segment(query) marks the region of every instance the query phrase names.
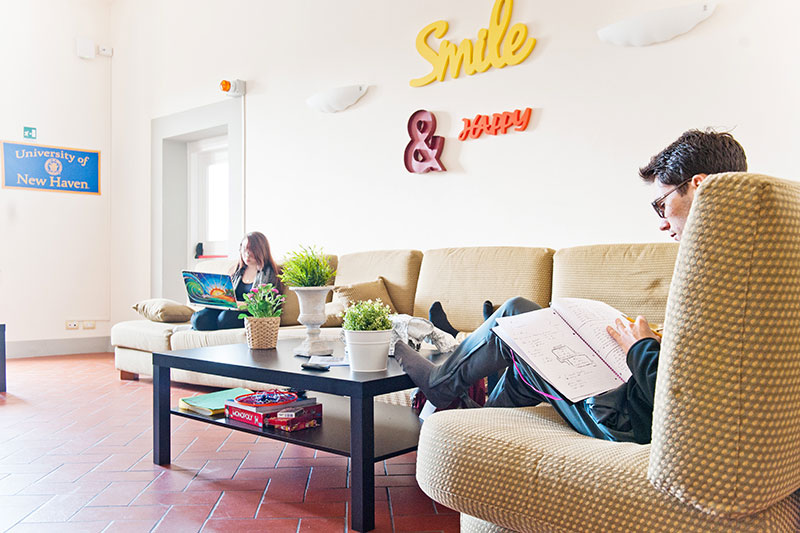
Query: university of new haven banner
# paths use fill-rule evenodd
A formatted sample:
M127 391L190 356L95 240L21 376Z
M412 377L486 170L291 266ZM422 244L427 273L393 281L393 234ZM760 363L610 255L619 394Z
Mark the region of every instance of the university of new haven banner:
M40 145L2 142L2 168L4 188L14 188L90 194L100 194L100 151L80 150Z

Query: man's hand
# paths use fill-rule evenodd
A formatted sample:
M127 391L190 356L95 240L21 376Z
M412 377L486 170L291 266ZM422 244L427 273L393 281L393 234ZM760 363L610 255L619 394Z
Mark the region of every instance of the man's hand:
M642 316L638 316L633 323L621 319L617 319L614 326L608 326L607 331L609 334L623 350L627 354L630 347L638 341L645 338L653 338L660 341L658 336L650 327L646 319Z

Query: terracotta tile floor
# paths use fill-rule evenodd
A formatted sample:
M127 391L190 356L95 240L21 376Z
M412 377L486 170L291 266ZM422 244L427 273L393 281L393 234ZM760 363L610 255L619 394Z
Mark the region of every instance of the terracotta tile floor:
M236 532L240 531L329 533L349 531L348 459L172 416L172 464L164 468L152 464L152 389L150 380L120 382L110 353L81 355L8 360L8 393L0 393L0 531L23 532ZM458 532L459 514L432 502L419 489L414 479L415 456L414 452L376 464L376 532L425 531ZM173 399L210 389L175 385Z

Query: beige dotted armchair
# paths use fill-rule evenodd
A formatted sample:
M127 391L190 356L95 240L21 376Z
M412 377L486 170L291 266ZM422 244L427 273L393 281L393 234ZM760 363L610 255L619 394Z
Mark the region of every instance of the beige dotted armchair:
M431 416L422 427L416 476L422 489L435 500L462 513L462 531L587 532L633 531L760 532L800 531L800 429L800 184L759 175L738 173L710 176L698 190L679 252L671 287L656 390L652 444L612 443L578 435L548 407L446 411Z

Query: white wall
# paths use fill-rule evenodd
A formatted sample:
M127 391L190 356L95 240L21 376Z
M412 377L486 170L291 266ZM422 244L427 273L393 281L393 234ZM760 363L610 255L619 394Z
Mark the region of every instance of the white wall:
M598 41L595 29L642 11L641 1L515 1L512 22L525 22L538 43L531 57L520 65L412 89L407 82L430 71L413 46L418 30L437 19L450 21L449 40L459 42L487 25L493 1L381 2L307 0L303 2L242 1L233 4L205 1L150 2L119 1L111 9L117 54L114 59L114 181L125 206L113 204L114 235L126 234L125 245L115 239L114 274L135 281L114 291L114 320L128 318L127 305L147 295L147 221L149 175L147 138L150 119L219 100L218 80L233 77L247 79L247 228L266 232L278 257L301 243L321 245L334 254L364 249L505 244L561 247L588 243L663 240L649 202L653 193L638 180L636 169L687 128L712 126L732 130L747 150L752 169L790 178L800 177L800 166L792 155L799 116L800 72L792 67L799 47L794 36L800 5L788 1L723 0L714 15L691 32L668 43L644 48L620 48ZM434 111L446 142L443 160L449 172L411 176L402 164L408 116L419 107ZM529 131L460 142L461 118L527 107L535 108ZM318 90L357 83L369 83L370 91L355 107L336 115L309 111L303 101ZM685 4L685 0L648 2L653 9Z
M648 202L654 194L638 180L636 169L688 127L731 128L748 152L751 169L795 179L800 175L800 166L793 156L799 112L800 72L794 68L798 46L795 36L800 4L783 1L723 0L714 15L691 32L667 43L644 48L621 48L598 41L595 29L642 11L643 3L635 0L515 1L512 23L524 22L539 42L530 58L520 65L411 89L408 82L431 68L418 56L413 43L420 28L440 18L451 22L447 37L456 43L487 26L493 1L381 2L308 0L303 2L240 1L233 4L197 0L150 2L117 1L111 11L116 50L114 76L114 180L125 206L114 205L114 235L126 234L125 245L115 240L114 273L135 280L130 286L114 290L114 320L127 318L126 306L147 294L147 261L136 259L147 254L148 120L220 99L216 84L224 77L247 79L247 227L266 232L278 257L301 243L321 245L334 254L364 249L504 244L561 247L588 243L663 240ZM408 116L419 107L434 111L446 141L443 161L450 172L410 175L402 164ZM534 117L528 131L459 142L461 118L533 106ZM371 90L356 106L338 115L309 111L303 100L320 89L365 82ZM683 5L685 0L649 1L647 9Z
M75 49L75 37L91 38L98 44L108 44L109 3L99 0L87 0L64 2L52 0L0 0L2 27L0 34L0 70L3 74L0 86L0 139L11 142L25 142L101 151L101 196L0 188L0 322L6 322L10 355L15 341L34 341L50 339L69 339L85 346L87 338L108 337L110 325L110 199L112 188L110 177L110 60L103 56L91 61L78 59ZM97 330L65 331L65 320L96 320ZM38 127L38 139L33 141L22 139L23 126Z
M419 29L438 18L451 22L447 38L457 43L487 26L493 0L380 2L309 0L293 2L186 0L136 0L55 2L2 0L4 17L20 21L1 35L3 72L14 72L26 85L0 84L3 118L0 138L18 140L23 123L40 126L40 142L103 150L103 196L94 198L44 193L2 191L3 255L2 288L15 304L12 334L27 339L64 337L63 322L72 313L70 295L95 314L105 312L110 289L112 322L135 317L129 305L150 295L150 120L223 99L216 86L223 77L247 79L247 228L266 232L278 257L301 243L321 245L333 254L365 249L500 244L561 247L586 243L663 240L649 204L652 194L637 178L636 169L688 127L731 128L747 150L752 169L797 180L800 168L794 156L800 112L796 30L800 4L778 0L722 0L715 14L690 33L664 44L643 48L620 48L598 41L595 29L645 9L637 0L516 0L512 22L525 22L539 43L530 58L520 65L412 89L407 82L430 69L413 45ZM407 173L402 162L408 116L419 107L435 112L446 143L443 160L450 172L417 176ZM533 106L534 116L529 131L460 142L461 118ZM370 91L354 108L332 116L307 109L304 100L319 90L356 83L369 83ZM105 59L81 63L71 50L78 32L102 41L108 35L114 48L111 97L110 162ZM69 271L48 314L39 302L23 303L38 280L51 280L54 262ZM681 5L688 0L653 0L646 9ZM46 324L27 325L36 315L47 315ZM312 208L300 215L301 198ZM110 246L106 231L110 201ZM22 46L33 31L33 45ZM110 10L110 28L103 25Z

